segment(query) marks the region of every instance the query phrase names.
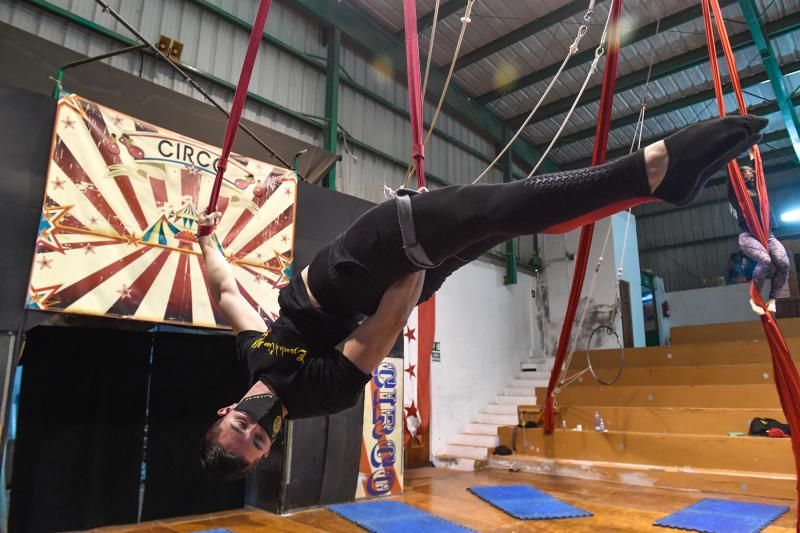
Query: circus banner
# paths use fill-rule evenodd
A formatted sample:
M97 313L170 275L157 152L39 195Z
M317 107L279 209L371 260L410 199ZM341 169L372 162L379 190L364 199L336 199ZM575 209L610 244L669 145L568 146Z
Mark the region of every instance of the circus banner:
M205 268L195 235L198 211L207 205L216 172L219 149L158 127L70 94L58 103L44 200L26 306L30 309L224 328L225 322L205 282ZM231 265L244 298L269 322L278 315L277 291L288 283L291 273L297 181L292 171L233 154L225 174L218 209L223 215L217 230L219 246Z
M373 372L373 378L366 386L364 400L363 436L356 499L402 494L403 490L403 388L402 368L403 358L385 358Z

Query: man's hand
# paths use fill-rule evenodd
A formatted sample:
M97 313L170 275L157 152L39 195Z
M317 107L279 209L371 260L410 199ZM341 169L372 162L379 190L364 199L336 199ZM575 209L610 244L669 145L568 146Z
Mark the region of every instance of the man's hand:
M207 214L205 209L198 214L198 230L197 234L198 238L207 237L213 234L215 228L222 216L222 213L218 212L214 212L210 214Z
M216 226L222 216L222 213L218 211L208 214L204 208L198 215L198 226Z
M340 346L343 354L349 359L363 372L369 374L388 354L406 323L409 316L418 302L424 283L424 270L407 275L389 286L384 293L375 314L366 319Z

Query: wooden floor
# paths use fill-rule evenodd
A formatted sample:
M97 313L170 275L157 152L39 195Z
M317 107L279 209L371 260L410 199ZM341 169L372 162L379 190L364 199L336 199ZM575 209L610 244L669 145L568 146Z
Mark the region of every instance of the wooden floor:
M671 531L651 526L653 522L700 499L717 495L646 488L517 472L513 473L499 470L484 470L476 472L459 472L443 469L425 468L406 472L406 492L399 500L464 526L483 532L565 531L590 532ZM363 530L323 508L280 517L264 512L247 509L215 514L104 529L97 531L122 532L188 533L194 531L222 528L238 533L249 533L259 531L284 532L357 532ZM594 513L592 518L540 521L521 521L508 516L469 493L466 488L473 485L529 484L569 503ZM750 497L749 501L792 506L791 510L765 532L793 532L797 514L794 502Z

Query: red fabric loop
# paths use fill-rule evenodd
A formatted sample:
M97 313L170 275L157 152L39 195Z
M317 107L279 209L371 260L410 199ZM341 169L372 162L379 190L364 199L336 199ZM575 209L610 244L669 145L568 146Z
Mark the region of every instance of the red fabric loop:
M228 160L237 134L254 64L262 38L270 6L272 0L261 0L252 29L245 57L229 115L221 154L218 162L216 175L207 212L212 213L216 210L217 202Z
M594 229L594 223L582 227L566 313L557 347L556 356L547 391L547 397L543 413L544 430L547 434L554 430L554 406L553 393L560 379L562 367L566 358L574 322L585 278ZM615 85L620 43L620 31L619 24L622 7L622 0L613 2L611 16L608 50L601 91L600 110L597 125L593 155L593 165L602 164L606 159L608 138Z
M213 234L216 228L216 225L209 225L207 226L199 226L197 232L197 236L200 237L207 236Z
M762 325L771 354L775 382L782 408L792 431L791 440L797 473L800 469L800 378L787 344L773 315L767 311L761 318ZM718 107L721 117L726 114L724 95L719 67L712 23L712 14L721 43L739 109L743 115L747 112L734 54L730 42L718 0L702 0L706 38ZM759 149L756 145L753 149L753 161L759 205L759 212L755 211L752 200L746 188L738 163L734 161L728 165L728 173L737 199L750 232L767 248L770 230L769 205L761 156ZM766 310L766 303L751 282L750 295L755 303ZM797 491L800 497L800 476L798 476ZM800 522L795 528L800 533Z
M412 156L415 160L419 158L424 158L424 156L425 148L423 144L414 144L412 148Z

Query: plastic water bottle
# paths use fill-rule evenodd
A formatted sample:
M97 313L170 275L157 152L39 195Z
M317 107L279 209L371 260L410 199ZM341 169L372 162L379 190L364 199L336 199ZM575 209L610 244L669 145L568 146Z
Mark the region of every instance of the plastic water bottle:
M600 415L599 411L596 410L594 415L595 425L595 431L602 432L604 431L604 424Z

